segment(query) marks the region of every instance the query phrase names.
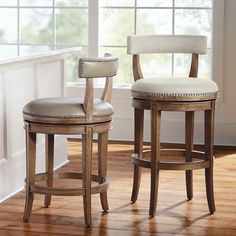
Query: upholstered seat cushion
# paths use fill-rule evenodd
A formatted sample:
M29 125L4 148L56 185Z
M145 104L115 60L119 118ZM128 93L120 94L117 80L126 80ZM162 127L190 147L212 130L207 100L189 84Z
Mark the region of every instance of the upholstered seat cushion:
M206 100L216 98L218 94L218 86L214 81L205 79L197 78L176 78L170 77L172 78L147 78L138 80L133 84L132 89L132 94L133 98L138 98L150 100L158 100L163 101L168 100L168 101L172 100L174 101L179 100L183 101L184 100L188 101L191 100L195 101L196 100Z
M88 123L85 119L85 113L83 107L83 98L73 97L66 97L64 98L44 98L35 100L27 104L23 109L24 119L33 121L37 122L58 123ZM105 102L100 99L95 99L93 105L93 118L90 122L94 123L98 122L102 122L110 120L113 114L113 108L109 103Z

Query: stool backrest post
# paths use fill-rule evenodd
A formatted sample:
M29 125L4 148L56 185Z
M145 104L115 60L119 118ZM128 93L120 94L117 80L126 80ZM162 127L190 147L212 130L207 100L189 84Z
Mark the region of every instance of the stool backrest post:
M132 63L133 73L134 79L135 81L143 78L143 75L140 63L140 55L133 55Z
M110 54L105 54L103 58L80 58L79 61L79 77L82 78L86 78L86 88L85 93L84 104L83 105L86 116L86 120L89 121L92 119L93 103L94 98L93 93L93 78L97 78L106 77L106 81L104 89L102 94L101 99L107 102L111 101L112 88L113 82L112 84L113 76L117 75L118 62L118 58L114 57Z
M127 53L133 55L133 70L134 80L142 79L143 76L140 64L140 54L165 53L183 53L192 54L191 69L190 67L189 77L197 77L198 73L198 54L207 54L207 37L198 35L132 35L127 37Z

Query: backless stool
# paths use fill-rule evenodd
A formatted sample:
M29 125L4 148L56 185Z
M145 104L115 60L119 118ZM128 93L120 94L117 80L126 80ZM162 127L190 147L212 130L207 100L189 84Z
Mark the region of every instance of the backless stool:
M140 185L141 171L140 167L150 168L151 174L151 182L149 216L155 216L156 210L158 189L159 173L160 170L184 170L186 173L186 187L188 200L192 199L193 194L192 185L192 171L196 169L205 169L205 180L208 204L211 214L215 211L214 195L213 190L213 149L214 123L215 101L218 95L218 88L215 82L206 79L196 78L198 73L198 54L206 54L207 50L207 38L203 36L173 35L134 35L128 37L128 54L133 55L133 69L134 83L132 87L132 105L134 108L135 130L134 153L132 157L132 161L134 165L133 187L131 199L133 203L137 200ZM190 72L188 77L174 78L148 78L144 79L141 69L140 54L149 54L151 53L185 53L192 54L192 58ZM160 131L161 111L170 111L185 112L185 150L160 150ZM194 126L194 111L204 111L205 117L205 151L201 152L194 150L193 140ZM142 149L143 141L143 131L144 113L145 109L150 111L151 129L151 155L150 162L144 158L144 153ZM173 161L164 161L159 158L167 156L172 157ZM177 161L173 158L178 156L184 160Z
M107 173L107 152L108 132L113 114L113 109L110 103L112 88L112 77L117 74L118 59L106 53L104 58L83 58L79 60L79 77L86 78L86 89L84 98L75 97L49 98L38 99L29 103L24 107L23 112L26 134L26 200L23 221L28 221L31 213L34 197L34 193L46 194L44 204L48 207L51 202L51 195L71 196L82 195L83 199L85 224L89 226L92 224L91 215L91 194L100 193L101 204L104 211L108 211L107 193L108 183L106 175ZM82 173L63 173L53 174L54 146L54 135L70 135L72 134L82 134ZM45 134L45 145L46 173L35 174L36 152L36 133ZM53 187L53 178L66 179L82 179L82 188L77 188L64 189ZM91 175L91 164L93 136L96 132L98 135L98 175ZM106 81L104 90L101 99L95 99L93 96L93 78L106 77ZM47 186L42 186L36 182L46 180ZM91 187L91 181L99 182L96 186Z

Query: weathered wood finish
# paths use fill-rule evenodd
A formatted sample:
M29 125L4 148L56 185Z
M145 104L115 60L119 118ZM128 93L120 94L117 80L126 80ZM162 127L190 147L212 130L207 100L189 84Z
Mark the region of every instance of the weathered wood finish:
M190 70L189 77L195 77L195 79L198 75L198 61L199 63L198 56L199 58L198 54L192 54L192 57Z
M135 134L134 137L135 141L134 150L134 154L135 152L137 156L140 160L142 158L143 146L143 134L144 116L144 110L142 109L134 109L134 115L135 119L134 130ZM140 185L141 173L141 169L138 165L134 165L133 184L131 199L132 203L135 203L138 197L138 194Z
M214 132L215 106L215 102L212 102L212 109L207 111L205 111L205 148L206 160L210 162L210 166L209 167L205 169L205 178L206 184L207 198L209 210L212 213L216 212L215 211L214 191L213 184L213 150L214 136Z
M50 189L52 187L53 183L53 174L54 156L54 135L52 134L45 134L45 166L46 172L48 176L47 177L47 185ZM51 196L50 194L46 194L45 197L44 205L47 207L50 206L51 202Z
M143 76L140 64L140 55L133 55L132 65L133 67L133 72L134 80L136 81L143 78Z
M28 125L27 124L25 128L26 132L26 192L25 209L23 219L24 221L28 221L28 220L30 216L33 204L34 196L34 192L32 192L31 187L33 184L34 186L35 179L36 159L36 135L35 133L31 133L30 134Z
M85 224L89 227L92 223L91 202L91 194L99 193L101 198L101 204L104 211L108 211L107 191L109 184L107 177L107 155L108 133L111 126L112 114L106 115L99 117L93 115L93 103L94 99L93 92L93 78L86 78L86 87L83 107L85 116L77 119L69 118L67 119L40 117L28 115L24 115L24 118L26 130L26 147L27 153L26 157L27 161L26 172L26 196L24 217L24 221L28 221L30 216L33 203L34 193L45 194L44 204L47 208L51 203L51 195L68 196L74 196L83 195L84 216ZM62 175L53 175L54 149L54 135L61 135L82 134L82 158L83 162L82 169L82 174L77 172L69 173L65 173ZM36 144L36 134L39 133L45 134L45 151L46 171L45 173L35 174ZM91 171L92 167L93 141L93 134L98 134L99 152L98 158L99 162L97 175L92 175ZM76 186L76 188L58 188L53 186L53 180L62 178L74 180L77 179L82 179L82 186ZM107 77L105 87L101 99L104 101L109 103L111 101L112 87L112 77ZM46 186L43 186L38 182L46 180ZM96 186L92 185L92 181L98 182Z
M193 138L194 132L194 112L192 111L187 111L185 114L185 146L186 144L185 161L188 162L192 162L192 158L191 154L193 149L194 149L194 142ZM186 173L186 188L187 196L188 200L191 200L193 196L193 175L192 170L187 170Z
M193 196L193 174L192 170L199 169L205 169L206 188L209 210L212 214L215 210L213 186L213 150L214 128L214 119L215 101L217 97L217 93L212 93L208 95L200 96L164 96L146 95L142 93L132 91L132 105L137 112L135 112L135 131L134 154L132 157L132 161L134 165L134 173L133 188L131 200L134 203L137 199L141 175L140 167L150 168L151 176L150 199L149 215L153 217L156 212L157 199L159 175L159 170L185 170L186 180L186 190L188 200L191 200ZM185 149L182 153L185 158L185 162L171 162L161 161L161 155L165 154L160 149L160 126L161 112L163 111L180 111L185 112ZM194 111L205 111L205 151L203 160L193 160L193 153L201 159L202 155L198 155L194 150L194 143L193 139L194 133ZM144 110L150 110L151 116L151 161L139 159L144 156L140 147L143 138L142 129L143 121L140 117L144 115ZM133 55L133 71L134 81L136 81L143 78L140 63L139 55ZM198 54L193 53L189 75L189 77L197 77L198 73Z
M106 79L105 86L101 99L107 102L110 102L111 100L113 85L113 77L107 77Z
M160 131L161 115L161 111L157 109L158 108L154 105L153 104L151 111L151 168L150 166L151 172L151 178L150 199L149 214L152 218L154 216L156 212L157 200L159 176L160 152Z
M86 78L86 87L84 100L84 104L83 106L85 111L86 117L86 123L92 122L93 110L93 80L92 78L88 78L87 80Z
M92 224L91 207L91 178L92 152L92 143L93 133L92 128L88 127L85 134L82 135L82 164L83 172L82 170L83 176L83 187L85 190L85 192L83 196L83 202L84 210L85 224L89 226Z

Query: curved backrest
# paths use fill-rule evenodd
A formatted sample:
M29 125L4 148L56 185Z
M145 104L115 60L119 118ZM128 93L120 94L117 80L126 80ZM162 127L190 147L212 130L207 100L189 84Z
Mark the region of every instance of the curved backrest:
M110 54L105 54L103 58L80 58L79 61L79 69L78 73L80 78L86 78L86 87L83 106L86 116L86 120L88 121L92 120L93 112L93 103L94 99L93 94L93 78L106 77L106 81L104 89L101 98L104 102L109 102L110 104L112 92L112 85L113 83L112 78L117 74L118 64L118 58L113 56Z
M185 35L132 35L127 37L127 53L132 55L150 53L182 53L203 54L207 53L207 36Z
M82 78L92 78L107 77L111 77L116 75L117 74L118 62L118 58L116 57L114 57L110 54L105 54L103 58L80 58L79 61L79 77Z

